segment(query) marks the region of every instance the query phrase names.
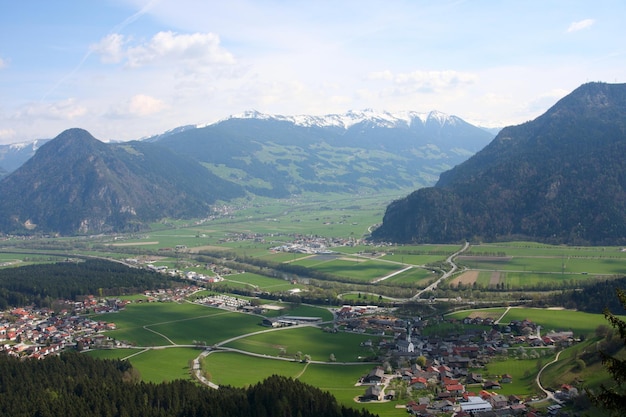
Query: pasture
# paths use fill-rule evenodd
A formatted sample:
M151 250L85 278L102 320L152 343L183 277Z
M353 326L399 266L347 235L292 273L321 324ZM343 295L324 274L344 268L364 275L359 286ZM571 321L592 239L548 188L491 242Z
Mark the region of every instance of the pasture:
M354 258L341 257L329 255L318 255L294 261L293 264L307 267L317 271L324 272L332 275L356 279L365 283L370 282L374 280L391 274L404 268L403 266L396 263L385 262L372 259Z
M571 247L560 245L549 245L527 242L510 242L507 243L472 245L468 251L458 258L459 262L471 269L483 270L510 271L540 274L546 279L551 279L543 274L560 274L571 279L587 279L592 276L618 275L623 273L626 268L626 252L620 247Z
M98 358L105 359L128 359L134 368L138 370L143 381L157 383L179 379L184 379L189 380L193 378L190 372L190 362L198 356L201 351L197 349L186 347L187 348L172 347L165 349L153 349L149 350L133 349L120 349L98 350L89 351L85 353Z
M576 337L592 334L599 325L606 325L607 321L602 314L595 314L569 310L561 310L530 308L511 308L505 315L501 321L502 324L515 320L521 320L528 319L542 326L542 334L548 331L573 331Z
M511 307L504 315L500 321L501 326L515 320L523 320L527 319L541 326L541 332L544 336L547 331L573 331L576 338L585 335L593 334L598 326L608 324L602 314L595 314L569 310ZM481 309L460 311L448 314L446 317L453 318L461 320L471 314L471 315L485 318L500 314L505 309L500 308L496 309Z
M269 292L278 292L287 291L291 289L298 288L302 289L303 285L294 284L281 278L273 278L252 273L245 272L240 274L227 275L223 276L225 285L232 287L238 287L261 290Z
M482 373L483 379L488 380L500 381L502 375L507 374L512 375L512 383L501 383L501 389L497 390L497 394L508 395L517 395L523 397L531 396L540 392L535 384L535 378L541 366L553 359L553 355L536 359L517 359L511 358L504 360L500 359L496 359L488 363L484 368L472 370L473 372ZM478 389L470 385L468 389Z
M331 354L335 356L337 362L360 362L363 358L372 355L371 348L362 347L361 343L367 340L372 340L372 335L340 332L336 333L325 332L319 328L307 326L294 326L274 331L270 331L249 336L232 341L223 346L263 355L293 357L299 352L303 355L310 355L310 360L328 362Z
M373 364L355 364L357 365L303 363L295 361L287 361L249 356L233 352L224 352L218 351L210 354L203 360L202 369L211 381L219 385L230 385L238 387L244 387L257 383L274 374L291 377L329 392L335 396L340 403L346 406L359 409L363 408L388 417L405 416L407 412L403 409L395 409L395 402L391 402L379 404L373 403L358 403L353 400L365 392L366 386L354 386L359 378L372 370Z
M190 303L133 303L127 305L126 309L106 318L117 325L117 329L106 333L111 337L131 343L137 346L162 346L174 344L191 345L194 341L203 341L210 345L241 334L261 330L261 319L256 316L197 305Z

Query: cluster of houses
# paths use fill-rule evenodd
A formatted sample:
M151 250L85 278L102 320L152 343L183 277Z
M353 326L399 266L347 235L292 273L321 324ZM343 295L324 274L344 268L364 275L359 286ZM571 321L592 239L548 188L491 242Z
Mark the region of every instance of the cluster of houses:
M57 312L47 308L21 307L0 313L0 350L15 356L24 357L41 358L69 347L81 350L113 343L120 343L111 340L104 335L105 331L117 329L114 323L88 317L86 313L110 313L124 309L130 301L113 298L101 298L91 295L83 297L80 301L58 300L60 307ZM192 285L173 289L162 289L145 292L147 302L182 301L193 292L198 291L199 287Z
M42 358L50 354L58 352L68 346L75 346L79 344L85 346L92 344L95 335L106 330L114 330L116 326L112 323L91 319L85 316L72 315L66 309L59 314L54 314L50 309L38 309L25 307L3 312L0 322L0 342L5 343L0 345L0 349L10 355L22 357ZM123 307L123 303L114 308L115 303L107 303L107 305L96 305L91 308L113 309ZM91 306L92 298L88 298L84 302Z
M528 411L526 406L518 396L512 395L506 396L490 390L485 387L497 388L486 382L478 387L479 392L471 392L466 390L466 386L458 379L451 377L453 371L446 365L431 365L423 368L415 364L408 368L401 368L390 374L386 374L383 368L379 366L374 368L360 379L359 383L367 387L364 394L360 397L360 401L381 401L393 399L397 392L387 389L392 380L401 380L407 383L409 390L423 391L429 388L437 395L423 396L416 400L409 401L406 405L407 412L413 415L422 416L435 415L439 413L454 411L456 416L473 415L477 413L485 417L490 415L485 412L491 412L498 416L510 416L525 415ZM503 375L501 383L509 383L513 380L510 375ZM473 378L481 378L474 375Z
M144 295L148 302L181 302L185 301L187 297L195 292L199 291L201 288L197 286L193 285L189 285L168 289L164 289L148 290L144 291ZM142 302L139 299L138 302Z
M195 301L196 303L208 306L220 308L225 308L233 310L239 310L251 305L250 301L246 299L235 297L224 294L217 294L209 296L200 298Z
M292 242L270 248L270 251L277 252L299 253L306 254L329 254L336 253L328 248L347 246L354 246L356 243L356 239L333 238L317 236L311 236L297 235Z
M387 336L379 338L378 347L381 352L387 352L387 360L402 364L415 364L393 370L377 367L358 381L367 387L360 401L382 401L394 398L395 392L385 388L395 379L402 380L407 391L416 393L413 397L420 395L422 391L430 393L416 401L410 401L406 406L409 413L420 416L428 416L443 412L454 412L456 416L479 415L483 417L529 415L533 414L518 396L497 394L503 385L513 382L512 375L506 374L484 379L482 374L470 371L484 366L499 354L508 354L510 348L518 346L544 348L559 345L568 345L574 342L572 332L552 332L542 335L540 327L528 320L516 321L495 327L493 319L465 318L462 323L481 325L476 327L466 326L463 332L441 336L423 336L422 331L427 322L418 318L408 321L386 316L363 316L351 309L346 308L338 315L339 321L349 329ZM578 394L576 388L567 386L555 394L556 398L569 399ZM415 365L419 357L424 366ZM489 330L484 325L493 326Z

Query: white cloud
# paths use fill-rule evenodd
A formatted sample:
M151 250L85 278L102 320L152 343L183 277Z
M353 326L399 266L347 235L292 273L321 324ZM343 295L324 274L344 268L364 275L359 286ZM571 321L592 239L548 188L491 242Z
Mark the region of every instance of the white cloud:
M124 57L123 44L124 46L124 38L121 34L109 34L98 43L90 46L90 51L100 55L101 62L109 64L121 62Z
M567 30L567 34L568 33L579 31L590 27L595 23L595 19L585 19L583 20L571 23Z
M193 66L197 65L204 66L218 64L234 64L235 60L232 54L221 47L219 37L212 33L198 33L187 35L181 35L168 31L158 33L148 42L128 49L127 54L129 67L138 67L151 64L155 65L173 63L182 61Z
M139 116L146 116L151 114L158 113L166 107L164 102L156 98L143 94L139 94L132 97L130 101L128 109L131 114Z
M0 143L1 143L7 140L11 140L15 138L16 136L16 131L13 129L0 129Z
M143 94L137 94L124 101L120 101L112 106L109 111L105 113L105 118L116 119L129 119L135 117L143 117L155 114L167 108L167 106L164 101L149 95Z
M7 65L6 59L5 61L4 59L0 57L0 69L2 69L6 67Z
M24 118L28 120L31 120L39 118L45 119L64 120L73 120L83 116L87 113L87 109L83 106L77 103L75 99L69 98L64 100L55 102L47 103L40 102L30 104L24 109L20 111L16 115L18 119Z
M417 92L422 93L439 93L443 91L464 87L475 83L478 77L472 73L447 70L449 71L415 71L411 72L394 74L390 71L386 71L370 73L368 79L376 81L392 81L393 87L387 92L396 95L413 94Z

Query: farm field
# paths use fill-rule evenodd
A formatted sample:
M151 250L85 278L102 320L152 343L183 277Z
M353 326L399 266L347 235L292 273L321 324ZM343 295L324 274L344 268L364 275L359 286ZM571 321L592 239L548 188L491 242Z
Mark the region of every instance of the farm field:
M499 381L503 374L508 374L512 376L512 383L501 383L501 389L497 390L497 394L508 395L517 395L523 397L531 396L539 392L535 385L535 378L540 367L544 364L549 362L554 358L554 354L537 359L517 359L511 358L504 360L495 360L487 364L485 368L472 370L473 372L482 373L483 379ZM470 384L470 389L473 388Z
M433 280L438 276L430 270L414 267L385 279L384 281L378 281L383 283L386 285L405 285L410 284L414 288L424 288Z
M270 292L279 291L287 291L296 288L303 288L303 286L297 284L293 284L290 282L280 278L272 278L252 273L244 272L244 273L225 276L224 284L233 287L237 287L257 289Z
M486 244L471 246L469 250L458 259L460 263L472 269L484 270L513 271L528 273L553 274L569 275L569 280L574 275L578 274L585 275L581 279L587 278L586 275L604 276L609 275L622 274L626 266L626 252L620 247L570 247L559 245L546 245L527 242L512 242L499 244Z
M522 320L527 319L540 325L542 334L544 334L549 331L573 331L576 337L592 334L599 325L607 325L606 320L602 314L594 314L569 310L547 309L515 307L510 309L504 315L499 323L506 324L514 320ZM461 320L470 314L481 317L493 317L494 309L477 309L460 311L448 314L447 317L455 318ZM502 311L502 308L495 310L498 312Z
M337 333L324 332L320 328L307 326L297 326L274 331L253 335L230 342L223 346L269 356L282 356L291 357L299 352L303 355L310 355L312 361L328 361L332 353L335 357L337 362L359 362L363 358L372 354L372 350L360 346L361 342L374 339L371 335L367 335L341 332Z
M339 276L356 279L365 282L370 282L374 280L385 276L404 268L402 265L369 259L357 258L351 258L323 255L317 255L315 256L295 261L291 264L307 267L317 271Z
M194 340L204 341L208 344L213 344L240 334L261 330L260 318L255 316L202 306L190 303L179 304L173 303L131 303L124 310L107 319L114 321L117 326L117 330L106 332L109 336L132 343L138 346L162 346L175 344L192 345Z
M396 402L390 402L381 404L371 403L357 403L353 399L364 393L366 387L354 386L359 378L369 372L373 365L369 364L346 365L338 364L317 364L313 363L305 364L300 362L258 358L233 352L213 352L203 360L203 369L208 375L211 381L219 385L230 385L240 387L257 383L274 374L288 376L332 393L342 405L359 409L364 408L382 416L393 417L407 415L404 409L398 410L394 409Z
M553 330L556 331L573 331L575 337L592 334L599 325L606 325L607 322L603 315L567 310L560 310L529 308L511 308L505 315L501 322L506 323L515 320L521 320L528 319L542 326L542 333Z
M157 383L179 379L191 380L192 378L189 365L191 361L197 357L201 351L194 348L171 347L166 349L154 349L150 350L132 349L119 349L97 350L89 351L85 353L98 358L105 359L123 359L128 358L134 368L138 370L143 381Z

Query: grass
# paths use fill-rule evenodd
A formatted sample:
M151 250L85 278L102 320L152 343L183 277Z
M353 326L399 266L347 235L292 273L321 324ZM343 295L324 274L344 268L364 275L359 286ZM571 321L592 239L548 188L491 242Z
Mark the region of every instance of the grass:
M144 351L137 349L123 349L101 350L86 352L90 355L102 359L123 359L132 355L129 359L133 367L139 371L143 381L157 383L165 381L171 381L179 379L194 379L190 373L190 362L200 354L201 350L190 348L169 348Z
M425 288L429 283L431 281L437 278L437 275L432 273L432 271L420 268L412 268L406 271L389 278L383 281L386 285L401 284L412 284L416 288Z
M202 369L206 373L209 380L218 385L229 385L239 387L243 387L255 384L274 374L281 375L294 378L302 372L306 365L300 362L258 358L233 352L213 352L204 359Z
M303 286L294 285L289 281L279 278L273 278L247 272L239 274L225 276L225 282L230 286L235 286L232 284L239 284L250 289L258 289L270 292L276 291L281 292L296 288L303 288Z
M389 417L406 416L406 410L395 408L396 401L382 404L362 404L355 402L354 398L364 393L366 388L355 385L359 378L373 369L371 364L352 365L330 364L304 364L300 362L258 358L232 352L214 352L205 358L202 369L207 372L211 381L219 385L230 385L238 387L243 387L255 384L274 374L290 377L317 387L334 395L341 405L358 409L365 408L376 414Z
M189 303L180 304L172 303L146 303L136 304L128 304L125 310L108 319L116 323L118 329L107 333L108 336L133 343L139 346L159 346L170 345L169 339L178 344L193 344L194 340L205 341L210 345L243 333L257 331L261 329L259 317L212 308Z
M576 338L585 335L592 334L599 325L605 325L606 321L603 315L569 310L555 310L532 308L511 308L501 321L501 325L514 320L521 320L528 319L542 326L542 335L551 330L558 331L573 331Z
M276 331L254 335L233 341L224 346L270 356L277 356L281 354L291 357L300 351L303 355L310 355L312 360L319 361L329 361L330 355L334 355L337 362L358 362L363 357L371 355L371 350L360 346L361 342L372 338L371 336L351 333L329 333L314 327L294 327Z
M337 276L341 276L361 280L365 282L370 282L375 279L383 277L399 270L403 269L403 266L398 264L379 261L369 259L357 258L353 259L322 256L313 256L315 257L293 261L294 264L307 267L317 271L323 272Z
M541 326L541 331L542 335L549 331L573 331L575 337L593 334L598 326L608 324L602 314L595 314L569 310L561 310L517 307L512 307L504 316L500 322L501 326L516 320L522 320L527 319ZM500 308L498 309L485 309L467 310L451 313L447 317L454 318L461 320L469 315L476 316L484 318L488 317L497 318L493 316L505 310Z
M475 369L473 372L482 373L483 379L494 380L499 381L503 374L508 374L512 376L512 383L501 383L501 389L497 390L497 394L508 395L514 394L523 397L532 396L540 392L535 384L535 378L541 366L551 360L553 357L543 357L539 359L517 359L511 358L503 360L496 359L489 363L482 369ZM470 386L468 389L476 388Z

